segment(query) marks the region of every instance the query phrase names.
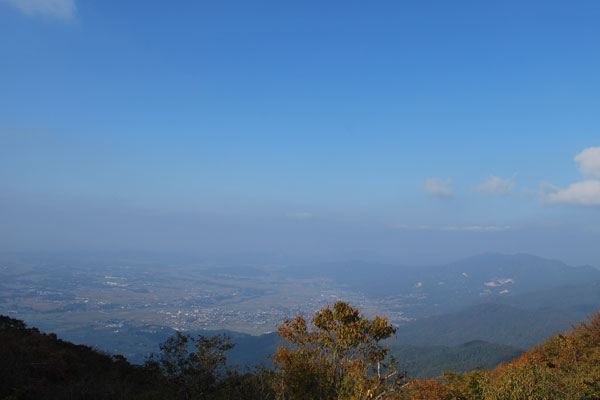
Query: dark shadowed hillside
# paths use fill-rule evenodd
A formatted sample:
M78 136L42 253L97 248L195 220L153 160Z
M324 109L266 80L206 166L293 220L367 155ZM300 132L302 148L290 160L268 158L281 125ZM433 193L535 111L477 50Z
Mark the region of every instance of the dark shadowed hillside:
M524 348L537 344L559 332L570 330L570 323L575 323L570 314L559 311L540 311L524 310L501 304L488 303L469 307L459 312L424 318L399 327L397 340L401 343L420 345L444 345L453 346L474 340L480 340Z
M166 395L161 383L162 377L139 366L130 365L123 357L116 356L112 357L98 352L87 346L77 345L57 339L56 335L40 333L36 328L28 328L20 321L0 315L0 398L29 399L64 399L68 398L105 399L163 399Z
M458 346L425 346L403 345L392 345L391 351L398 361L399 369L405 371L409 377L426 378L431 378L439 376L446 371L463 372L481 368L486 369L494 368L500 363L512 360L518 357L523 353L521 349L511 346L489 343L482 341L472 341Z

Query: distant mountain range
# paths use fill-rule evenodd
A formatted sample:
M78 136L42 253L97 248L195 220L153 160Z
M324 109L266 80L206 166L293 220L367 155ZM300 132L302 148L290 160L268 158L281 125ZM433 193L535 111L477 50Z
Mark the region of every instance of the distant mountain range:
M337 282L376 298L396 297L416 308L417 313L430 315L454 311L473 304L495 302L510 303L512 298L532 292L541 292L565 285L576 286L593 282L600 282L600 270L590 266L571 267L559 261L546 259L526 254L508 255L489 253L461 260L447 265L414 267L372 263L361 261L290 267L280 272L287 277L304 278L315 278L319 277ZM591 287L591 292L600 294L600 290L595 290ZM590 300L595 298L591 295Z

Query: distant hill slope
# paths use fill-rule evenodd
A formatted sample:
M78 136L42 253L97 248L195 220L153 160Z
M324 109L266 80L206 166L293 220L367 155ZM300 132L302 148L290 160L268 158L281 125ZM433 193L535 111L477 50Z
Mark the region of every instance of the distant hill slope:
M170 336L174 335L176 331L168 327L152 325L140 326L133 326L125 324L121 324L117 327L105 327L99 328L81 327L64 331L59 334L59 338L76 343L86 344L110 354L121 354L127 358L130 362L137 364L143 364L146 358L150 353L159 351L159 344L163 342Z
M408 377L415 378L431 378L439 376L446 371L463 372L478 369L491 369L503 362L513 360L522 354L523 350L515 347L479 341L474 341L456 346L430 346L396 345L391 346L391 353L397 358L399 369L406 372Z
M546 310L563 310L561 311L572 313L580 319L597 310L600 309L600 281L590 281L585 283L575 284L566 284L547 289L538 290L505 297L499 299L502 303L525 309L545 311Z
M570 330L570 324L580 322L573 319L573 314L552 310L544 311L524 310L503 304L487 303L469 307L461 311L438 316L433 316L417 320L399 327L397 335L399 343L418 345L442 345L453 346L474 340L480 340L524 348L537 344L559 332Z
M236 345L228 354L228 365L241 367L246 365L251 366L263 363L269 367L272 361L268 356L274 354L280 343L279 337L276 332L258 336L245 335L242 337L234 337L233 341Z
M91 345L100 350L113 354L123 354L131 363L142 364L151 353L159 351L159 344L164 342L169 337L175 335L176 331L171 328L151 325L145 326L129 326L121 323L116 334L114 327L93 329L84 327L63 332L60 337L69 341ZM233 366L256 365L261 363L270 364L269 354L273 354L279 344L279 339L276 333L265 334L257 336L225 330L204 330L195 332L185 332L193 335L200 334L210 337L223 333L230 337L236 346L228 352L228 365Z
M502 362L511 360L519 356L524 351L516 347L479 341L474 341L469 343L453 346L419 346L396 344L392 344L391 351L396 357L402 370L406 371L411 377L435 377L447 370L459 372L463 372L480 367L488 369L496 366ZM268 354L273 354L281 343L277 333L257 336L243 335L233 336L233 341L238 344L228 354L228 365L235 366L256 365L262 362L268 366L272 365Z

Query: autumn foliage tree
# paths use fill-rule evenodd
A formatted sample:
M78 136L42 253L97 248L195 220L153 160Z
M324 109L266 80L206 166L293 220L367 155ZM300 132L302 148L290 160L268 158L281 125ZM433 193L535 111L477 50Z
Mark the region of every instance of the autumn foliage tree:
M343 302L338 302L331 306L316 312L309 324L303 317L299 316L292 320L285 321L279 328L279 335L283 342L273 357L278 374L275 380L275 391L279 399L375 399L395 390L399 379L393 359L388 359L389 346L384 346L379 342L392 336L396 331L385 318L376 317L370 321L356 309Z

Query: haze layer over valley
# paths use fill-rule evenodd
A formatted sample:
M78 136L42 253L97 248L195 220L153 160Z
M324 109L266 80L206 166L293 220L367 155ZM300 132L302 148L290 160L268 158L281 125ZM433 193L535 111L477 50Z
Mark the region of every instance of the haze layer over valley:
M3 254L0 266L0 314L9 315L73 341L93 345L112 353L122 353L140 363L159 343L176 330L190 332L228 330L242 340L255 340L243 334L260 335L272 333L283 320L299 315L312 315L314 311L338 300L349 302L370 316L384 315L399 329L396 344L456 346L476 339L525 349L580 320L600 305L600 270L588 266L572 267L557 261L526 255L503 255L489 253L461 260L446 265L413 267L356 261L298 266L270 265L240 266L206 265L188 262L169 264L146 255L108 254L35 255L19 254ZM262 361L276 345L276 335L268 335L261 339L263 344L255 358Z

